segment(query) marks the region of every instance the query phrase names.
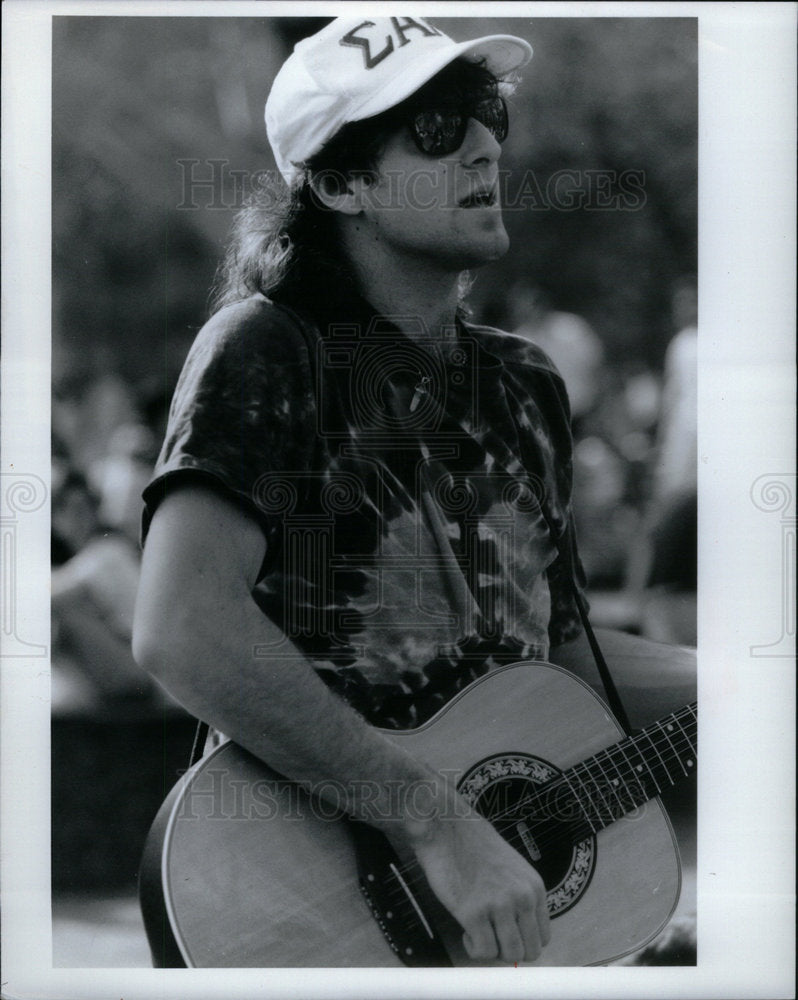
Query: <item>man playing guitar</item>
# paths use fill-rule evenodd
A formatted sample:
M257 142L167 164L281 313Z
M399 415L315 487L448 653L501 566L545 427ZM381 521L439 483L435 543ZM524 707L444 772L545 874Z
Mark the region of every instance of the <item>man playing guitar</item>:
M408 17L344 17L299 44L275 80L265 111L269 140L285 184L280 193L265 189L242 215L224 270L215 314L196 338L178 386L158 467L145 493L145 545L134 635L134 656L188 710L277 771L324 796L334 788L342 812L385 833L400 851L414 855L433 893L462 928L465 951L473 961L531 962L540 956L551 936L546 893L540 874L473 808L448 778L380 731L421 726L467 684L506 663L547 659L597 683L570 583L584 584L571 529L571 446L567 398L561 379L543 352L523 339L465 321L463 272L502 257L509 248L499 200L499 158L508 127L509 78L532 54L526 41L506 35L456 43L425 21ZM693 657L618 633L602 633L602 645L633 723L640 726L690 700L695 690ZM424 802L395 794L397 788L424 787Z

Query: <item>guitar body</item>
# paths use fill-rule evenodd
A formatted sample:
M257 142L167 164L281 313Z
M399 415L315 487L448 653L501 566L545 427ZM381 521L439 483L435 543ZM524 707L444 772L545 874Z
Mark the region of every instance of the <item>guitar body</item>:
M404 964L384 934L361 889L351 825L328 805L308 796L233 743L225 743L200 762L174 788L153 826L143 859L141 885L142 908L156 964L182 964L192 967L372 967ZM563 669L535 662L503 667L477 680L420 729L386 734L436 770L457 774L462 791L484 787L499 774L530 782L572 767L618 741L623 735L603 704L587 686ZM557 852L556 862L546 878L553 938L535 965L551 966L605 964L642 947L666 925L677 903L681 884L680 865L672 828L658 799L651 799L614 823ZM448 915L428 911L455 966L472 964L461 947L459 928Z

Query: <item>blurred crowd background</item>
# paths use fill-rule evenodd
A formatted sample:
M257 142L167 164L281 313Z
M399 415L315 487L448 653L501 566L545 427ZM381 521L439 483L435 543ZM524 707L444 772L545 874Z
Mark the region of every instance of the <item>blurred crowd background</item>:
M188 348L207 316L209 292L234 214L263 170L275 170L263 127L263 104L273 76L297 40L323 26L326 18L62 17L53 18L53 782L53 881L55 892L133 892L143 833L189 752L192 722L136 668L128 647L138 571L140 496L160 446L171 394ZM549 352L566 379L573 407L577 524L595 623L623 628L664 641L695 645L697 137L697 21L689 18L438 18L433 22L458 40L499 31L520 34L532 43L536 53L511 101L511 130L503 151L505 218L512 244L508 256L477 274L470 299L474 319L528 336Z

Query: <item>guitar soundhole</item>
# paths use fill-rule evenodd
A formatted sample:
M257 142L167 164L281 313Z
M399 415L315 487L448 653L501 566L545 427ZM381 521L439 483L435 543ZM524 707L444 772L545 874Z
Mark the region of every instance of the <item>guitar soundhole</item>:
M595 865L596 849L595 836L585 834L583 827L575 823L571 817L553 816L543 787L559 774L559 770L545 760L525 754L502 754L482 761L466 774L459 787L460 792L492 823L499 833L533 865L543 880L547 890L547 900L550 917L555 917L569 910L584 893L591 879Z

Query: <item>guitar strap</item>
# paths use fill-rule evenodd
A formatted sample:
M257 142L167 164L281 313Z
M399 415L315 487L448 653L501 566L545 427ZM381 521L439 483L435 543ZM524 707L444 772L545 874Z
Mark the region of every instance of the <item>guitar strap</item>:
M201 720L197 723L189 761L189 769L200 761L204 754L205 745L210 729L209 724Z
M543 503L540 503L540 510L565 568L571 592L575 603L603 685L609 706L626 734L632 736L633 730L597 638L591 626L585 601L576 583L575 572L575 547L571 521L568 522L562 536L558 535Z

